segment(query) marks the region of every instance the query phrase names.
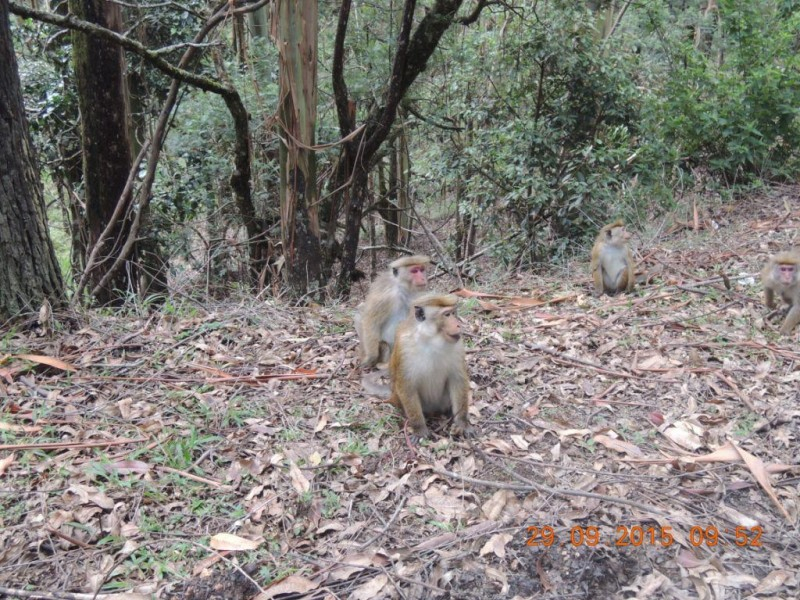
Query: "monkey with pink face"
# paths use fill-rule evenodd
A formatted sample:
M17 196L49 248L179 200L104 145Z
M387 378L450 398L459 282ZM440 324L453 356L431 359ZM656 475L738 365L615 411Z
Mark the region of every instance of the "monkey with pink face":
M388 270L380 275L372 284L365 300L356 310L355 319L355 327L360 343L360 356L363 368L371 368L379 362L386 362L394 342L395 333L400 322L404 320L408 314L413 298L419 293L425 290L427 285L427 270L430 264L430 258L423 255L415 255L398 259L391 263Z

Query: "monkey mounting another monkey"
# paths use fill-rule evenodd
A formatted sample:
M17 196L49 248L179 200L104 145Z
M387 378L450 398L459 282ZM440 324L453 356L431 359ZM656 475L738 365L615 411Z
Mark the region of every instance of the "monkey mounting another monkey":
M771 257L762 272L762 280L764 287L765 302L768 308L772 309L776 307L775 296L779 297L790 306L779 332L784 335L789 335L793 329L800 321L800 251L789 251L779 253Z
M591 268L595 291L597 296L607 293L613 295L623 291L632 292L635 283L634 264L628 244L631 235L626 229L623 221L618 220L603 227L597 237L591 253Z
M412 300L418 293L424 291L427 285L426 271L430 263L430 258L421 254L398 259L390 263L388 270L380 275L372 284L365 300L356 310L355 319L355 326L360 342L360 356L363 368L369 368L388 359L399 323L407 317Z
M461 326L456 313L457 296L430 293L417 297L408 316L398 327L391 356L389 368L392 389L390 403L403 411L411 428L413 442L430 436L425 417L439 414L448 414L453 416L452 434L470 436L474 434L468 420L468 410L470 394L464 347L461 337Z

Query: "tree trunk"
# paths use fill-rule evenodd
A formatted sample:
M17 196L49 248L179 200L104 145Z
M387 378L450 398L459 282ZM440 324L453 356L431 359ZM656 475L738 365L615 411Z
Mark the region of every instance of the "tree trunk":
M124 57L120 46L103 39L73 31L73 54L75 77L81 115L81 129L83 156L84 196L89 245L90 250L96 244L109 222L125 186L132 163L126 90ZM70 13L79 18L118 32L122 29L120 5L105 0L69 0ZM119 254L131 225L130 219L123 216L103 243L96 266L89 277L93 285L98 283ZM100 304L120 304L128 293L137 291L137 278L133 263L129 263L130 268L119 269L98 292L95 300Z
M385 236L385 242L388 247L393 248L397 247L400 239L399 220L400 216L398 202L398 177L397 150L396 143L392 143L388 154L389 162L388 167L387 190L380 190L381 199L379 203L379 211L382 216Z
M324 296L324 280L317 201L316 156L314 150L317 104L317 45L318 11L317 0L275 0L273 17L273 37L278 48L280 59L280 80L281 154L281 229L286 278L295 297L310 296L322 300Z
M12 42L7 0L0 0L0 173L0 265L0 321L4 321L24 311L37 310L47 298L53 306L61 304L64 298L64 286L48 231L46 212L39 172L29 134L20 87L18 70Z

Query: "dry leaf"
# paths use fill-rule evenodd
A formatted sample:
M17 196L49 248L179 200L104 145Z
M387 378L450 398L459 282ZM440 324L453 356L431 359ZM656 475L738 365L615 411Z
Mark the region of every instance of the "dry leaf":
M5 472L14 462L16 458L16 454L12 453L7 456L3 458L0 458L0 476L2 476Z
M7 431L21 433L37 433L41 431L41 427L35 426L20 425L16 425L5 422L0 421L0 431Z
M696 450L703 446L702 439L697 434L687 429L682 422L678 422L666 429L662 432L664 436L677 445L688 450Z
M486 517L492 520L498 519L513 493L508 490L497 490L492 496L482 507L482 511Z
M295 575L291 575L270 586L263 592L257 595L253 600L270 600L281 594L293 594L302 595L318 588L319 584L305 577Z
M610 449L627 454L636 458L644 457L644 452L634 444L620 440L614 439L606 435L598 434L593 439L597 442Z
M765 469L764 464L760 459L739 447L736 443L731 442L744 461L746 465L755 478L762 487L778 509L779 509L789 523L792 523L792 519L785 507L780 502L773 488L768 474Z
M348 597L354 600L371 600L377 597L389 581L388 577L384 572L371 579L351 592Z
M261 545L261 541L254 541L233 534L225 533L219 533L212 536L209 543L210 547L216 550L238 551L255 550Z
M754 590L754 594L774 594L782 587L785 582L792 578L792 573L786 570L778 569L770 573L759 582Z
M331 578L334 580L344 580L349 578L356 573L363 571L365 568L373 565L373 554L354 554L345 556L338 561L341 565L331 570Z
M15 355L15 358L26 360L40 364L42 364L56 368L64 371L73 372L77 371L76 367L59 359L42 355L24 354Z
M328 423L328 417L326 413L323 413L320 417L314 428L314 433L319 433L320 431L324 430Z
M311 489L311 485L309 481L297 466L295 462L291 461L290 463L289 472L294 489L299 494L303 494L307 492Z
M483 556L490 553L494 553L499 558L505 558L505 547L514 537L508 533L499 533L493 536L484 544L478 555Z

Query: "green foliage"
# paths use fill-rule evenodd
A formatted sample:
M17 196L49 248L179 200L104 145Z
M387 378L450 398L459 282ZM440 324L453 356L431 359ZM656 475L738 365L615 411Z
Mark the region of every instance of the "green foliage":
M797 35L800 30L800 11L785 4L782 12L769 3L745 3L723 0L719 4L719 27L712 31L713 39L707 52L695 48L694 39L673 40L667 48L672 57L672 66L663 82L663 95L652 95L652 113L662 117L655 125L661 129L665 144L674 146L687 167L703 167L726 183L747 181L757 177L772 179L797 176L799 166L795 150L800 142L800 78Z
M704 0L675 3L633 3L619 20L620 3L521 0L485 9L475 24L451 29L406 98L398 122L410 144L412 195L426 200L425 216L445 220L456 210L476 223L481 247L491 246L495 258L510 266L523 266L586 250L576 242L592 237L600 224L618 215L641 222L669 205L674 190L697 170L710 174L712 183L753 185L758 179L795 178L800 170L796 148L800 147L800 1L774 0L760 3L719 0L717 10L708 11ZM171 265L193 269L208 283L235 281L247 257L229 184L233 143L230 115L218 97L185 87L160 162L145 235L155 240ZM69 37L34 22L14 20L14 34L31 125L52 185L65 198L80 198L80 158ZM253 193L257 214L271 225L278 223L278 141L273 118L278 107L277 56L271 40L250 36L244 63L233 47L233 24L225 23L207 41L217 44L189 68L230 81L240 92L252 117ZM382 98L391 71L401 13L379 3L355 3L347 33L344 73L359 122ZM180 5L126 5L123 18L133 34L151 48L172 48L162 56L175 63L202 23L208 3L192 0ZM137 139L145 139L165 97L169 79L131 53L126 53ZM332 99L330 71L337 10L320 10L318 140L321 145L338 140L339 130ZM319 153L320 187L333 180L341 148L335 145ZM76 204L61 210L65 230L81 208ZM330 216L324 199L321 218ZM610 36L607 23L617 22ZM417 23L426 7L419 5Z
M457 123L465 130L452 136L453 145L442 152L440 147L431 148L426 161L428 179L462 187L459 209L478 218L500 225L492 230L502 232L521 230L524 235L497 245L498 255L521 265L565 250L568 240L596 230L598 224L615 212L623 186L639 173L650 173L652 167L633 159L646 143L639 128L642 93L636 85L637 57L603 42L595 28L595 15L578 5L563 2L530 19L511 20L504 26L505 36L491 31L464 37L459 71L451 76L442 111L447 115L457 115Z

